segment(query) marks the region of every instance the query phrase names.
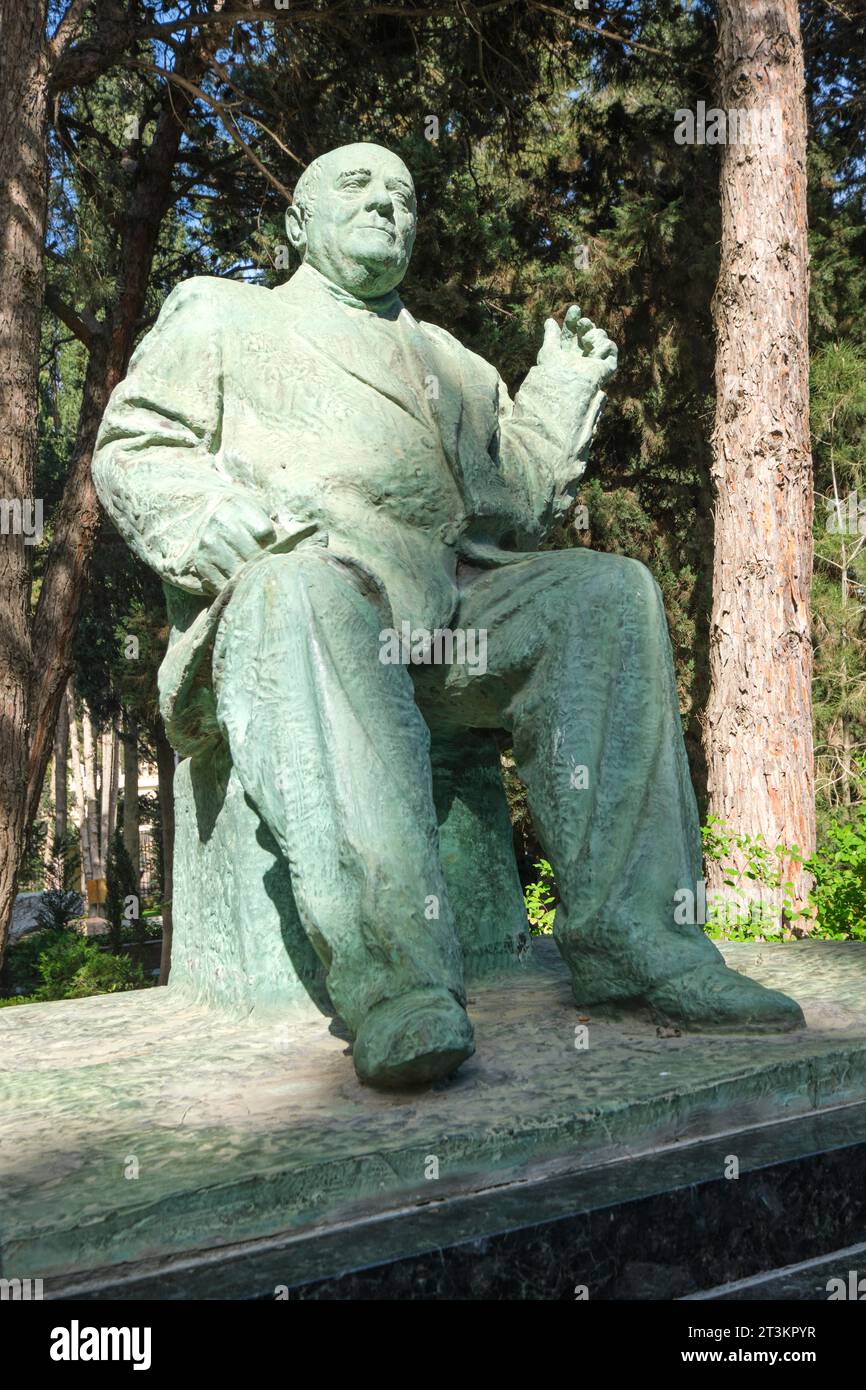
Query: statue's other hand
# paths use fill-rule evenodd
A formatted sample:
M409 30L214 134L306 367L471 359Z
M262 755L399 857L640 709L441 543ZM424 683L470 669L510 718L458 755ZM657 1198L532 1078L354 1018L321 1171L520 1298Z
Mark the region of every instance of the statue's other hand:
M553 365L566 361L582 376L590 378L598 389L603 387L615 373L617 366L617 347L604 331L596 327L590 319L581 316L580 306L570 305L561 329L553 318L545 322L543 343L538 355L539 366Z
M248 561L277 539L274 524L265 510L252 499L235 497L223 501L211 515L204 527L195 549L193 567L198 577L205 586L218 590Z

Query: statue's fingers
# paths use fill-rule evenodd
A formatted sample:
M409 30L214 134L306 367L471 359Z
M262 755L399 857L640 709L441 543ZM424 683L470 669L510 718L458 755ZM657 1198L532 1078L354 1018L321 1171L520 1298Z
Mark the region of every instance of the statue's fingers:
M572 336L577 333L578 325L581 320L581 313L579 305L572 304L566 312L564 320L563 335L567 334Z
M572 304L566 313L561 336L561 344L562 350L579 355L581 351L580 336L580 325L586 321L581 316L580 306Z
M267 543L275 539L276 535L273 523L269 515L258 503L241 499L235 506L232 519L237 525L238 530L242 530L254 538L258 543Z
M559 326L554 319L550 318L545 321L543 342L538 354L537 360L540 365L551 361L558 360L560 352L560 343L561 335Z
M609 356L612 350L615 354L615 346L603 329L593 328L585 334L583 339L584 351L588 348L591 355L597 358L605 358Z

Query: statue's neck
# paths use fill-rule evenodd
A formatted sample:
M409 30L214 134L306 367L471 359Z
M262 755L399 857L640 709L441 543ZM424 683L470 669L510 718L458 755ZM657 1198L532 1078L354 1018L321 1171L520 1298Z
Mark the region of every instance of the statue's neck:
M383 295L362 300L334 282L305 260L297 273L308 277L312 277L337 300L352 307L365 310L383 317L395 317L403 306L396 288Z

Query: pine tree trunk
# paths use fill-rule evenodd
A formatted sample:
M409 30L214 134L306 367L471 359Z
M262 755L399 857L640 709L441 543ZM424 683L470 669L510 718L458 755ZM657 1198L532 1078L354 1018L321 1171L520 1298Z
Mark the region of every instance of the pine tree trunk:
M70 763L70 717L64 699L57 714L57 727L54 731L54 835L51 847L51 867L57 880L57 888L65 888L65 850L70 819L70 793L68 789L68 767Z
M119 228L118 278L115 293L98 331L92 333L76 437L62 498L53 520L51 541L33 624L33 661L39 676L31 693L32 709L27 804L28 824L35 813L50 751L50 731L72 663L72 649L87 578L89 559L98 529L100 510L89 469L97 432L111 392L126 373L144 307L162 221L175 196L174 175L186 115L192 96L169 85L166 89L152 142L139 158L139 174L123 210ZM177 58L176 72L192 82L198 82L209 64L205 47L192 33Z
M85 797L85 816L90 862L90 872L88 876L88 915L93 916L101 915L100 906L97 900L99 881L105 878L105 870L100 833L100 822L98 792L98 741L95 736L92 722L87 705L82 703L82 742Z
M46 889L54 886L52 882L54 858L54 848L53 829L56 822L56 805L55 800L56 776L56 760L52 749L52 759L47 778L45 791L47 802L47 812L46 831L42 846L43 880Z
M48 62L43 46L45 0L0 0L0 497L22 503L33 500L36 447L40 329L43 294L43 248L47 200L47 128ZM25 545L23 533L0 536L0 866L0 962L2 966L7 925L15 895L18 870L26 833L26 810L21 788L26 785L31 657L29 623L32 546Z
M762 835L770 847L782 842L809 852L815 847L809 599L812 564L812 483L808 395L808 268L806 192L806 126L802 48L796 0L720 0L718 67L720 105L727 111L775 111L777 138L724 145L721 172L721 269L713 305L717 342L714 446L715 540L710 648L711 689L706 712L705 737L710 812L736 831ZM796 897L808 887L806 877L792 865ZM720 886L718 867L708 866L711 886Z
M119 767L119 745L116 731L111 724L101 735L100 821L100 855L103 869L107 872L111 840L115 829Z
M93 867L87 811L87 780L79 737L75 706L73 685L71 679L67 684L65 693L71 758L75 791L76 816L79 833L81 853L81 891L86 894L88 881L93 878Z
M68 830L68 792L69 728L66 702L63 700L59 709L54 744L54 854L62 853Z

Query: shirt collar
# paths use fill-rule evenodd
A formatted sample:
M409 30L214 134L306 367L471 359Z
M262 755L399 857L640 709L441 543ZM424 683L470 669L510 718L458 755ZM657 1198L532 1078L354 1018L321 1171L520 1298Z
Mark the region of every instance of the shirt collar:
M378 297L362 300L330 280L309 263L304 262L296 273L317 283L319 287L324 289L335 299L351 307L369 312L381 317L395 318L403 307L402 302L396 289Z

